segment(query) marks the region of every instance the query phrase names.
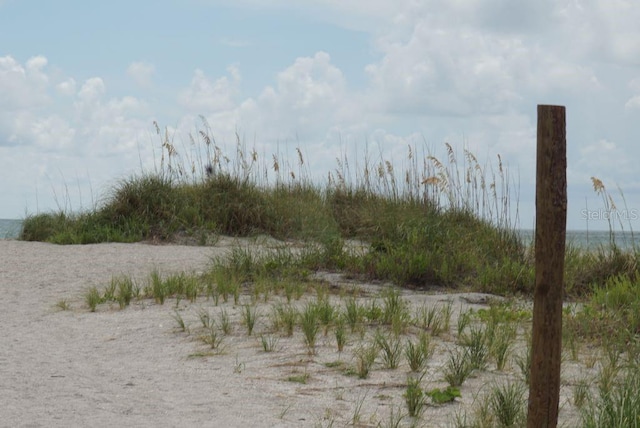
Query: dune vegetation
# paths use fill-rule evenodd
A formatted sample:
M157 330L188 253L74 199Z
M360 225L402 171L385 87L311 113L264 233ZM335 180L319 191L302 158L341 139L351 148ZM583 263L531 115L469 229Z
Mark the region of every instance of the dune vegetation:
M302 150L297 148L295 161L276 155L262 159L238 139L235 152L227 156L216 144L206 126L180 149L156 126L162 150L157 168L121 180L92 211L76 213L60 212L33 214L25 219L20 239L65 244L144 241L214 246L220 236L274 238L286 245L262 254L235 248L228 258L213 261L210 270L200 276L185 274L164 278L156 271L142 284L130 278L115 278L102 290L91 288L85 296L86 307L95 312L101 305L117 304L122 309L138 299L154 299L158 304L205 299L215 302L215 307L229 301L241 309L234 320L243 325L248 336L259 334L264 352L272 352L281 341L299 331L310 356L317 355L317 336L333 331L339 352L352 335L360 335L359 346L352 346L354 364L335 368L365 379L376 361L386 369L396 369L402 360L410 367L405 393L407 416L418 418L428 397L437 405L455 400L470 373L486 370L490 361L498 372L509 366L521 368L519 381L496 386L475 415L458 415L457 426L517 426L521 423L528 367L527 350L517 355L512 351L527 344L531 310L518 304L492 305L487 312L459 312L451 319L451 307L412 307L392 289L373 299L359 300L357 293L328 299L316 272L340 272L355 280L384 282L411 289L482 292L527 301L534 288L533 248L522 241L517 232L517 192L513 193L510 175L498 154L494 162L480 163L474 154L465 149L460 154L446 143L446 159L439 159L410 145L401 168L384 159L336 159L336 167L320 182L314 180ZM592 368L600 360L595 378L574 381L572 401L584 426L633 426L624 423L639 420L638 394L640 310L640 278L637 249L621 251L612 232L610 245L593 250L567 246L564 289L569 304L564 314L563 346L570 359ZM433 337L445 337L448 360L444 366L447 389L424 390L420 381L432 353ZM214 351L231 328L226 308L216 316L201 312L199 336ZM268 309L264 305L275 295L279 296L271 307L271 327L253 328ZM613 200L602 183L594 177L594 190L601 195L606 209ZM182 332L190 329L177 308L173 317ZM307 383L308 372L289 381ZM311 292L316 299L299 300ZM395 426L393 408L388 425ZM57 306L68 311L68 301Z

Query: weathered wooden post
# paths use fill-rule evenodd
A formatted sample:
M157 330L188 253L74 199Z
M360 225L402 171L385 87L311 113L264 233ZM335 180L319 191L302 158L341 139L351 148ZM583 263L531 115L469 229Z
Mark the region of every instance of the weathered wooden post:
M533 319L531 368L527 428L541 428L556 427L558 418L560 382L562 321L563 278L565 247L567 196L566 175L566 131L565 106L538 105L537 141L536 196L535 269L535 285Z

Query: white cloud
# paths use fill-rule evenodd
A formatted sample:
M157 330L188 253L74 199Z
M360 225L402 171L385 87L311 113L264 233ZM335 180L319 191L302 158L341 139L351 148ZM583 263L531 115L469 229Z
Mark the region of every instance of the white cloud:
M150 63L141 61L131 63L127 69L127 73L129 77L133 79L136 84L143 88L147 88L152 86L152 78L155 71L155 66Z
M640 108L640 95L636 95L632 97L625 103L625 108L629 109Z
M87 80L82 86L78 94L78 98L83 102L90 103L95 103L103 96L106 91L106 87L103 80L98 77L94 77Z
M75 79L71 78L69 78L59 83L56 86L58 93L64 96L71 96L75 95L76 91L76 83Z
M46 105L50 100L47 92L48 80L43 70L46 66L47 62L45 58L40 56L30 58L24 66L19 63L11 56L0 57L0 91L3 95L0 98L0 106L4 111L25 108L37 108Z
M298 57L292 65L277 74L275 86L267 86L257 98L245 101L240 108L240 117L249 127L258 122L261 138L272 139L322 139L324 134L333 127L355 126L362 121L361 110L355 95L348 94L346 81L341 70L332 64L329 54L318 51L313 57Z
M516 33L496 31L496 25L492 25L493 31L487 31L485 22L477 23L473 5L453 2L437 14L422 10L402 18L403 28L410 23L414 27L409 35L391 31L377 38L376 47L384 54L382 59L367 66L366 70L371 79L373 93L379 93L382 108L401 114L440 114L456 116L505 113L516 109L522 101L534 94L538 95L591 91L599 89L600 85L594 72L589 66L569 60L561 51L530 32ZM537 29L537 18L532 18L530 31ZM460 25L450 25L461 21ZM462 11L467 13L453 14Z
M23 65L11 57L0 57L0 90L7 95L0 101L3 107L0 111L0 137L0 141L5 144L36 148L46 153L65 151L78 154L82 153L100 157L135 149L140 132L147 128L151 122L146 102L130 96L119 98L107 97L107 85L101 77L92 77L83 82L79 90L76 90L76 80L71 77L64 78L53 88L49 88L51 77L47 70L48 60L44 57L38 56L30 59ZM64 97L55 99L50 96L49 89L54 90Z
M195 114L208 114L211 112L218 112L235 108L235 97L238 95L241 78L239 71L236 66L231 66L226 69L230 76L223 76L212 82L201 69L196 69L189 88L184 90L179 94L178 99L179 104Z
M22 64L10 57L0 57L0 92L8 94L0 99L0 162L4 174L13 178L12 190L13 199L4 206L12 210L1 215L15 217L26 207L31 214L38 209L47 210L61 208L71 209L86 208L99 197L99 191L104 190L106 184L139 170L140 161L146 162L147 152L138 148L139 143L148 141L145 133L152 121L148 106L144 101L132 96L109 97L107 86L101 77L88 78L76 90L76 80L71 77L52 78L52 73L47 72L47 60L43 57L35 57ZM49 90L63 96L51 97ZM65 195L69 187L73 188L72 195ZM60 82L49 88L50 82Z

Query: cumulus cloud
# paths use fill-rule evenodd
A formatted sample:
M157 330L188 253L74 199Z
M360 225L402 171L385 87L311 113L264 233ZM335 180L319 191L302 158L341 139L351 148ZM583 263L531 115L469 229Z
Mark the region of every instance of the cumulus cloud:
M345 88L345 82L342 72L336 67L331 64L330 56L325 52L318 52L312 57L297 58L293 65L278 74L278 88L283 97L290 98L294 103L294 109L308 109L319 104L335 104L341 97Z
M596 75L589 65L574 61L550 41L545 40L538 22L545 21L550 12L544 13L545 9L553 11L553 7L537 8L528 12L531 16L520 28L520 21L514 21L515 10L501 0L482 5L488 12L478 13L478 2L457 2L439 3L438 15L423 4L410 9L413 13L398 13L403 28L411 28L410 34L390 31L376 38L376 47L383 55L382 59L367 66L366 70L371 79L373 91L380 94L383 108L402 114L435 114L469 116L477 114L492 114L509 112L520 107L519 102L533 94L537 95L591 91L599 89L600 85ZM512 21L519 22L518 26L510 27ZM505 22L504 27L493 21ZM555 17L550 23L560 22Z
M47 93L48 85L48 79L44 71L47 64L46 58L39 56L31 58L23 65L10 56L0 57L0 91L3 95L0 99L0 106L4 111L23 108L37 108L45 105L51 100Z
M64 96L71 96L75 95L76 91L76 83L75 79L71 78L69 78L61 82L56 85L56 89L58 93Z
M196 69L189 87L181 91L178 97L178 103L191 112L198 114L205 114L205 112L217 112L231 109L235 107L235 98L239 92L239 87L241 80L241 76L238 68L234 66L227 67L228 76L224 76L213 81L200 69Z
M139 169L138 145L152 121L147 103L133 96L115 97L109 95L107 85L102 77L92 77L78 84L73 77L60 76L61 71L49 72L47 68L48 60L43 57L35 57L21 63L11 57L0 57L0 128L0 160L3 172L15 179L11 189L18 195L33 195L39 186L44 186L39 198L22 200L17 197L7 203L13 211L3 214L14 217L25 208L33 212L38 210L38 205L47 210L56 208L77 209L88 201L75 201L73 206L67 206L67 195L61 200L51 196L52 188L58 196L64 195L73 180L78 192L86 197L109 181ZM91 196L97 200L98 193ZM27 204L20 207L15 204Z
M0 58L0 90L3 94L0 101L0 142L5 145L32 147L47 153L63 150L78 154L91 153L96 156L110 155L135 148L140 134L150 123L148 107L144 101L130 96L120 98L108 97L106 84L101 77L93 77L83 81L78 90L75 78L67 77L53 79L47 70L48 60L41 56L30 58L23 64L8 56ZM54 93L63 97L54 98Z
M276 80L276 86L267 86L257 100L262 115L261 122L265 124L272 124L276 127L294 129L300 132L306 132L319 126L327 128L343 121L343 117L347 112L349 104L346 98L346 82L342 72L332 64L329 54L322 52L318 52L312 57L298 57L293 64L278 74Z
M102 78L94 77L87 80L82 86L78 94L79 100L89 103L94 103L98 101L106 91L106 87Z
M133 79L135 83L141 87L146 88L150 87L152 84L152 78L155 71L154 65L150 63L142 61L138 61L130 64L127 69L127 73L131 79Z

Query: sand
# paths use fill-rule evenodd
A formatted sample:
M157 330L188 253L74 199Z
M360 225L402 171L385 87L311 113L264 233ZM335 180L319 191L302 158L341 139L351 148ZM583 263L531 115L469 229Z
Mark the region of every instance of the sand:
M0 426L21 427L125 426L130 427L273 427L342 426L356 422L355 426L374 426L388 423L391 412L406 411L403 396L409 371L404 361L397 370L386 370L377 365L368 379L359 379L324 364L342 361L346 367L354 364L352 352L358 340L351 336L344 353L338 355L332 333L319 338L316 355L308 355L299 331L291 338L278 338L275 352L264 352L259 336L269 334L269 305L258 304L259 318L252 337L240 323L242 307L229 302L217 306L203 298L194 303L170 300L162 306L149 300L137 301L124 310L103 304L95 314L88 311L82 295L91 285L102 289L114 275L124 274L143 279L155 268L161 272L199 272L205 270L212 257L223 255L234 245L256 245L256 241L222 239L213 247L134 244L103 244L80 246L63 246L0 239ZM489 370L468 380L462 388L463 397L445 406L428 406L417 426L449 426L455 413L472 408L475 398L492 382L516 379L515 369L504 373ZM224 307L236 325L231 335L225 337L221 349L214 352L198 338L198 311L207 310L216 315ZM454 294L446 295L404 290L404 296L415 304L452 301L457 311L470 306L481 307L482 296ZM441 374L448 343L438 343L424 382L427 388L446 386ZM177 309L190 327L190 334L180 331L173 317ZM576 414L564 397L562 416L565 421L572 421ZM326 277L338 287L354 286L336 274ZM72 308L62 311L55 304L64 299ZM364 287L372 293L385 284L369 284ZM289 380L293 377L306 377L306 384ZM402 426L411 422L407 417Z

